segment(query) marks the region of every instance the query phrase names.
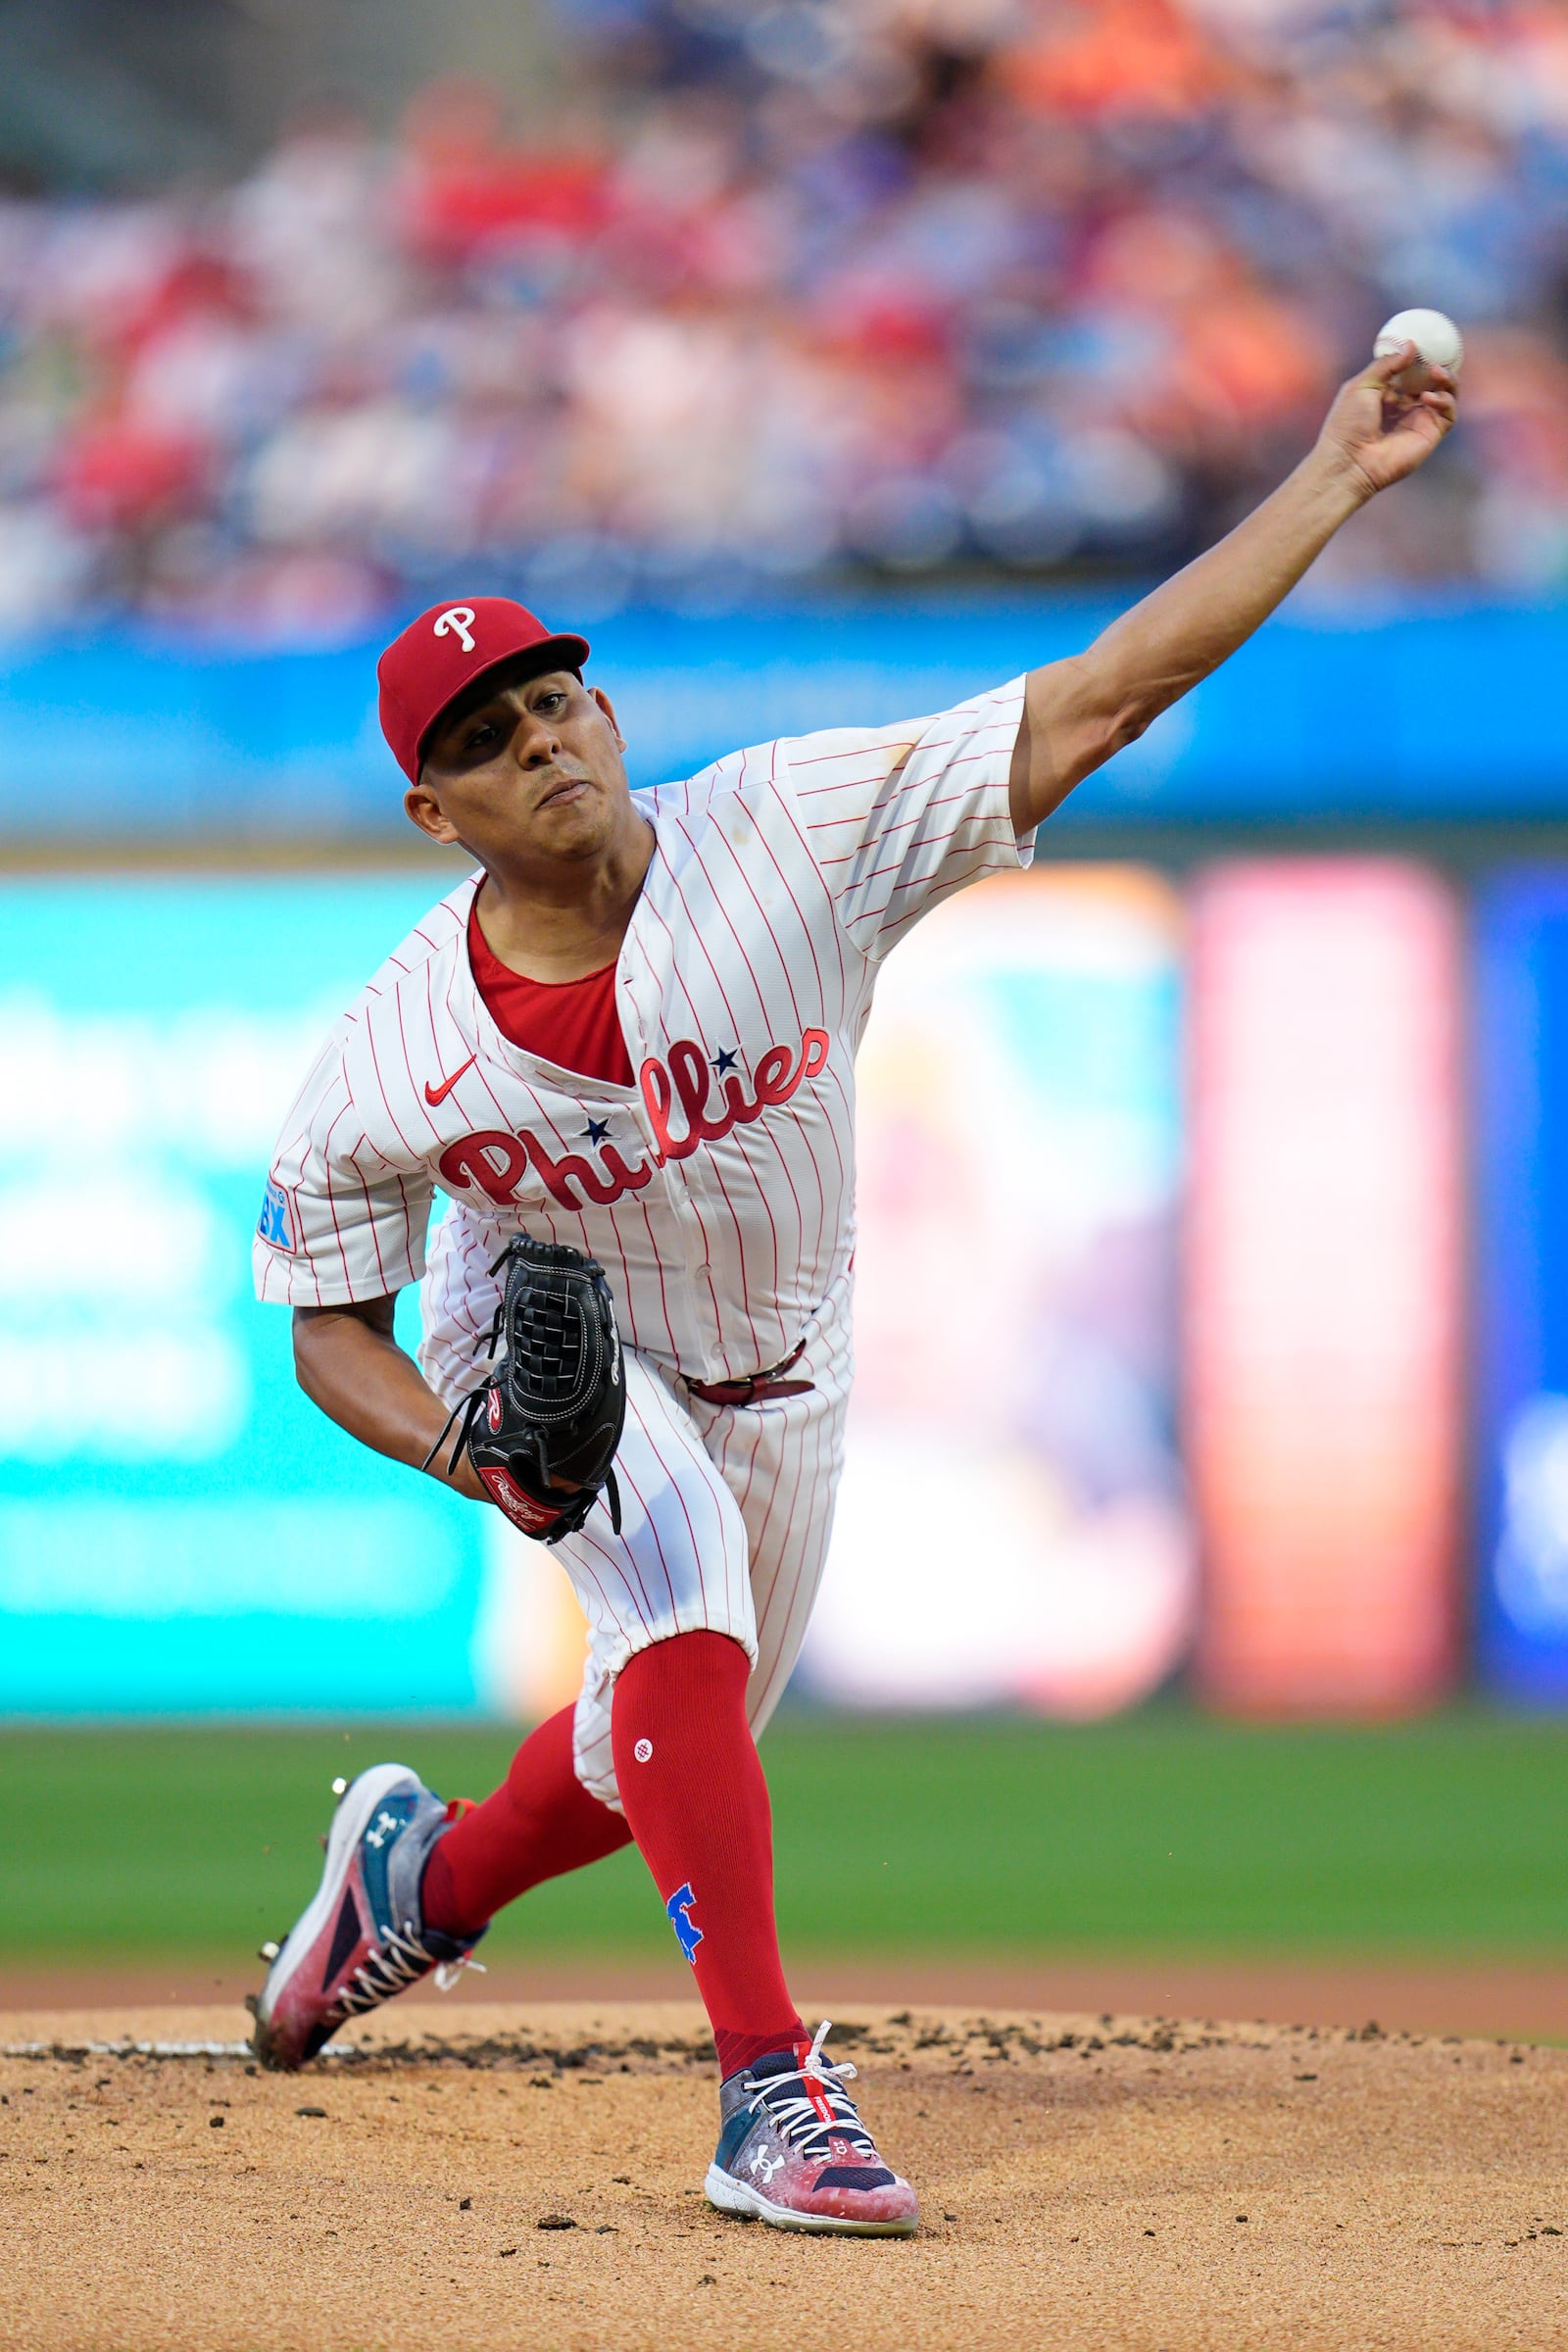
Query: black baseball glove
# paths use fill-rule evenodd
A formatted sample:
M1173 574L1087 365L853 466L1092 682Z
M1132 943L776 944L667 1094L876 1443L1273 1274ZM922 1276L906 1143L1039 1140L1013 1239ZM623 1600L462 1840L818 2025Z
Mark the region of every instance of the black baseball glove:
M622 1433L626 1402L622 1356L611 1293L601 1265L572 1248L517 1235L491 1271L504 1274L502 1297L490 1332L490 1352L504 1348L497 1370L458 1407L449 1423L462 1417L446 1471L450 1478L465 1448L493 1500L525 1535L550 1544L582 1527L603 1489L616 1534L622 1524L612 1462ZM445 1429L424 1465L433 1460L446 1437Z

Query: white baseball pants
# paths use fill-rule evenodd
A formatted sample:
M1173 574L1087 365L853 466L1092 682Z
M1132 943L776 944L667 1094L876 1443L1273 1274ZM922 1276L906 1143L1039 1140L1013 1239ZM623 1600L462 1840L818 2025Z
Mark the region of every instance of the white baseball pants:
M753 1659L747 1716L759 1735L780 1699L799 1653L823 1571L841 1464L850 1363L847 1299L822 1310L791 1374L816 1383L808 1394L744 1408L710 1405L639 1354L627 1349L627 1416L615 1465L623 1531L614 1536L607 1509L597 1506L586 1525L556 1547L590 1625L590 1648L575 1713L574 1749L577 1774L590 1793L619 1812L611 1743L611 1705L614 1680L631 1656L655 1642L688 1631L710 1630L735 1638Z
M846 1275L807 1328L807 1348L789 1376L812 1380L812 1392L745 1408L711 1406L641 1351L626 1348L627 1415L615 1464L623 1530L614 1536L607 1509L597 1505L583 1530L563 1539L550 1554L567 1573L590 1627L590 1648L574 1720L577 1774L589 1791L618 1812L610 1735L610 1707L615 1677L636 1651L682 1632L711 1629L736 1639L754 1662L747 1703L753 1731L760 1734L779 1700L798 1656L823 1571L842 1461L844 1423L851 1374L851 1282ZM446 1401L456 1404L488 1369L482 1347L500 1294L492 1267L499 1240L457 1215L440 1226L422 1295L421 1369Z

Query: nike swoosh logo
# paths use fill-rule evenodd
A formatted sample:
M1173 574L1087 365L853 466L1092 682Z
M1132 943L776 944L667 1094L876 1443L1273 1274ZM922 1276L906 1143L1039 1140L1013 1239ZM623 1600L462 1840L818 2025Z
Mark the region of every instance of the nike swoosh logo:
M477 1059L477 1054L471 1054L466 1061L438 1087L433 1088L427 1080L424 1085L425 1100L432 1106L438 1105L444 1101L461 1078Z

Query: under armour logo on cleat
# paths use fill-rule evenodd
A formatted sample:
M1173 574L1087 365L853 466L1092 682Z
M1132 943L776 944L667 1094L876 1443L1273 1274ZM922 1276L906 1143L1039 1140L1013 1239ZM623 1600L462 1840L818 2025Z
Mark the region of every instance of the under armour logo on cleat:
M773 2155L765 2150L760 2150L751 2160L748 2168L754 2177L760 2175L763 2187L768 2185L776 2173L783 2169L786 2160L783 2155Z
M689 1881L676 1890L666 1902L666 1910L685 1957L694 1965L697 1945L704 1939L703 1932L693 1921L690 1914L696 1898Z
M386 1841L387 1838L395 1834L401 1826L397 1818L384 1810L378 1816L375 1824L366 1832L366 1841L379 1850Z

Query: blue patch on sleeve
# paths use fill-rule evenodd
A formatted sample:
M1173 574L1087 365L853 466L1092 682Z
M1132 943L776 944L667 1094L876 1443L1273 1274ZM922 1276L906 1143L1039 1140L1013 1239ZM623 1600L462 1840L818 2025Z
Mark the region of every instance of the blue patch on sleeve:
M288 1191L274 1180L270 1180L265 1189L262 1208L256 1231L262 1241L271 1248L290 1253L294 1252L297 1247L292 1203Z

